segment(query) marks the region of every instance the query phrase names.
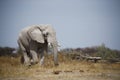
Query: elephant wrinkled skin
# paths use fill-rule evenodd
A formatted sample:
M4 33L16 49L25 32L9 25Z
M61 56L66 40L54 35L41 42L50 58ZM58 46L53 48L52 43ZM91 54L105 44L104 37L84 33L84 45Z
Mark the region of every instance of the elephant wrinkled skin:
M57 49L58 43L57 43L55 30L50 26L52 25L45 24L47 25L40 24L42 25L35 25L28 27L24 28L20 33L18 39L18 44L22 52L24 61L24 64L27 65L35 64L39 62L39 55L40 57L40 64L42 65L44 61L44 52L47 52L48 46L48 44L52 44L51 45L53 49L54 57L54 64L57 65L58 65L58 60Z

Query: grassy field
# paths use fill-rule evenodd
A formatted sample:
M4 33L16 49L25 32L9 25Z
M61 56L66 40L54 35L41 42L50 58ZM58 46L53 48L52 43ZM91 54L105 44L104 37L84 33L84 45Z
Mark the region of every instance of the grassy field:
M110 63L100 62L96 63L84 61L79 61L68 59L62 54L59 54L59 66L54 66L53 60L52 56L46 56L45 60L45 64L42 66L41 66L38 64L28 67L25 66L20 63L20 57L15 58L7 56L5 57L0 57L0 80L120 80L120 63Z

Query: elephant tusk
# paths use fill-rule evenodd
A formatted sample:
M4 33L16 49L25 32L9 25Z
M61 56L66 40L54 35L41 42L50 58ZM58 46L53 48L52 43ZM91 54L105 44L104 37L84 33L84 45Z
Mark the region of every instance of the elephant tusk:
M51 48L52 48L52 43L48 43L48 47Z

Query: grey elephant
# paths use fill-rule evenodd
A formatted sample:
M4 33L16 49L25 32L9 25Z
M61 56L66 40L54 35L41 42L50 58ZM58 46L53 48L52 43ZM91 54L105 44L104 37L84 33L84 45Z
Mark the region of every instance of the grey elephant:
M44 25L46 24L42 24L38 25L34 25L29 27L24 28L20 33L18 39L18 44L20 49L21 49L23 56L24 62L22 62L26 65L36 64L36 63L40 62L41 66L44 62L44 53L47 52L48 48L48 44L52 47L54 55L54 64L57 65L58 65L58 52L57 54L58 49L57 48L58 44L56 38L56 33L52 26L48 24ZM39 59L40 57L40 61Z

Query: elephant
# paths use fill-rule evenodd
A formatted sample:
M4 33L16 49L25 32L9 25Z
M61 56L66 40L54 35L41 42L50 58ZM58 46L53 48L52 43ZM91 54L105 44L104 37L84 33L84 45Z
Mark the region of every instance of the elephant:
M48 46L51 46L53 50L54 56L54 64L57 65L58 65L58 45L56 37L56 33L52 26L53 25L47 24L41 24L39 25L34 25L24 28L19 34L17 42L18 42L19 47L22 52L22 54L24 61L23 63L26 65L30 65L38 63L40 63L40 65L44 64L44 53L47 52L48 48Z

